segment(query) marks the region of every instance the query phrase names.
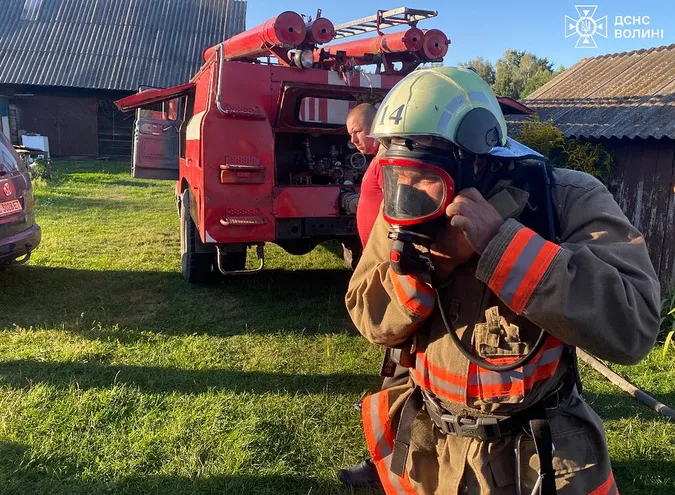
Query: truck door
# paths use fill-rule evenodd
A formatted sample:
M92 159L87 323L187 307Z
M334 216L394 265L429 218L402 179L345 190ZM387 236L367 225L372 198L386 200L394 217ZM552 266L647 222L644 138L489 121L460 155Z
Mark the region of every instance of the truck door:
M181 97L153 103L136 110L136 117L134 131L132 166L132 176L138 178L163 179L178 180L179 132L181 123L180 104ZM141 88L142 91L149 88Z
M183 97L194 93L195 86L192 82L164 89L141 87L137 93L114 102L120 111L126 112L136 110L132 163L132 175L137 178L168 179L176 180L178 176L179 131L182 118L182 106Z

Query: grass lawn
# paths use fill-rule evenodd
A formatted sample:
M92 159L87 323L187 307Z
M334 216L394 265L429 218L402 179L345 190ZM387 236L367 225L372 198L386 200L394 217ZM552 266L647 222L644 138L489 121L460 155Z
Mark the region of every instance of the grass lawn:
M130 179L127 164L100 162L56 162L56 179L35 185L38 220L43 229L43 242L28 264L3 273L0 309L0 494L76 494L105 493L172 494L195 493L296 495L352 493L336 481L335 470L361 461L367 456L355 403L367 392L379 388L380 351L357 334L345 312L343 298L349 276L333 246L322 246L302 257L288 255L274 245L266 248L268 270L253 278L231 278L221 284L194 287L180 279L178 221L173 200L173 183ZM584 367L585 397L605 420L616 477L622 494L675 494L675 427ZM675 405L675 352L662 362L658 348L641 365L613 368L669 405Z

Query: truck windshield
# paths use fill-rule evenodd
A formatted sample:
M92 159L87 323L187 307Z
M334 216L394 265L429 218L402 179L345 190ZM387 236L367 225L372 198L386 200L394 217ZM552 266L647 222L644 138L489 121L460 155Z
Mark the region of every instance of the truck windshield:
M357 105L357 101L345 99L334 99L318 97L305 97L300 100L298 120L303 123L308 123L329 125L336 126L344 126L346 122L348 112Z
M178 118L178 99L172 99L172 100L161 102L151 104L140 109L140 116L147 119L176 121Z

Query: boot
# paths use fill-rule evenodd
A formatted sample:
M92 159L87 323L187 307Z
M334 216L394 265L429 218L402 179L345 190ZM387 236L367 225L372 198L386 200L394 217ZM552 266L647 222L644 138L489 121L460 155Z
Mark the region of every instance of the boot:
M345 485L353 487L364 487L381 486L377 470L371 459L369 459L357 465L347 469L343 469L339 470L337 475L339 480Z

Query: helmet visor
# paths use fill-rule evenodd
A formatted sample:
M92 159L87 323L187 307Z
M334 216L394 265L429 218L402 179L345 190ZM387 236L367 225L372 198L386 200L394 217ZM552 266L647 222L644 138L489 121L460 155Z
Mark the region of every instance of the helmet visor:
M448 174L438 167L411 160L384 159L382 163L382 168L384 203L384 216L389 223L401 225L411 225L424 222L440 216L451 199L454 192L454 187Z

